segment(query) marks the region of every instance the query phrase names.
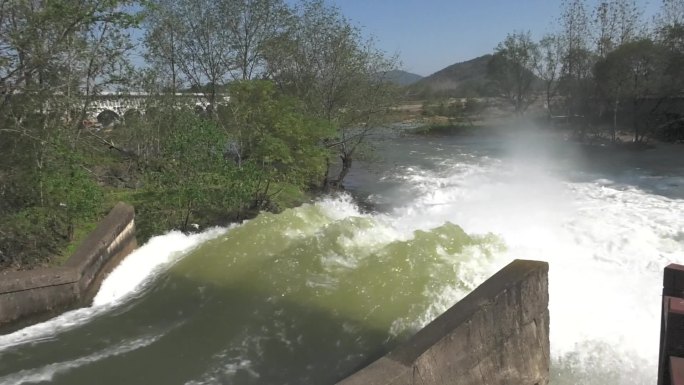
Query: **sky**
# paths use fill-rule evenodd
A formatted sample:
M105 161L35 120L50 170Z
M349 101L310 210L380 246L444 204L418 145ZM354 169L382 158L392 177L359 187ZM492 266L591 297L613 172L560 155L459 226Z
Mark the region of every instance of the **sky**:
M335 6L368 36L373 36L377 47L390 55L398 53L401 63L401 69L424 76L429 75L449 65L471 59L492 52L496 45L505 38L507 33L515 31L531 31L533 38L537 40L546 33L554 31L560 11L561 0L325 0L329 4ZM638 0L637 4L644 9L644 17L649 20L657 11L661 0ZM598 0L591 0L587 2L591 8Z

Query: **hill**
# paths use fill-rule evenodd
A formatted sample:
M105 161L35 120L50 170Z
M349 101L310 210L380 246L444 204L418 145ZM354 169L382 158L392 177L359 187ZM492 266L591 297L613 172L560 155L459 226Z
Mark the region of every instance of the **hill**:
M401 70L393 70L385 74L387 80L400 86L408 86L415 83L423 78L421 75L416 74Z
M474 59L451 65L427 77L423 78L409 87L407 95L421 98L434 96L441 97L447 96L452 97L467 97L490 96L493 94L487 78L487 65L492 56L488 54Z

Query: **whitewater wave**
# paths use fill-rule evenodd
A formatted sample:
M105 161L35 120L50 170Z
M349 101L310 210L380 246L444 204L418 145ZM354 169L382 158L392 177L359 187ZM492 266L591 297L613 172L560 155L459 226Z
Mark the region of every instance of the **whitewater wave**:
M66 361L53 363L37 368L23 370L0 378L0 384L13 385L18 385L28 383L39 383L52 381L57 376L86 365L88 365L107 358L124 354L150 345L159 339L164 334L155 334L135 339L125 341L92 354L75 359Z
M213 228L202 233L189 235L176 231L152 238L147 243L131 253L115 268L103 282L90 307L82 308L66 312L47 321L30 326L6 335L0 335L0 358L3 351L14 346L30 343L36 343L56 339L60 333L70 330L86 323L102 314L107 312L134 297L141 294L149 283L153 282L162 272L196 247L206 241L220 236L226 232L226 228Z
M681 262L684 257L684 215L684 200L667 197L639 187L645 177L635 174L639 183L630 184L626 177L619 184L600 175L583 174L578 183L556 172L547 164L518 163L485 159L472 166L446 159L437 169L428 170L415 167L399 168L396 176L419 192L415 200L394 210L392 215L398 226L410 228L431 226L446 221L457 223L470 233L493 232L503 239L506 249L494 257L488 270L495 270L517 258L549 261L551 338L555 383L593 383L636 384L648 383L656 375L660 321L660 293L663 268L670 263ZM678 186L681 178L657 177L658 186ZM457 297L461 293L445 292L444 296ZM612 355L621 357L618 365ZM617 368L626 368L621 374Z

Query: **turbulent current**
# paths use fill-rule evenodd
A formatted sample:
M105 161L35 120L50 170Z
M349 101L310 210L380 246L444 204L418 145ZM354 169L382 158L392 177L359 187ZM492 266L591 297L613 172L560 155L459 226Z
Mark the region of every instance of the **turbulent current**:
M378 143L373 161L359 163L348 181L356 200L347 195L325 198L279 214L263 214L241 225L186 235L174 232L154 238L127 258L105 281L92 307L76 310L0 338L0 384L56 383L74 384L332 384L390 350L515 258L544 260L550 263L552 384L649 384L655 382L662 268L670 262L684 262L684 166L679 147L633 152L576 146L553 137L520 134L513 136L446 138L392 137Z

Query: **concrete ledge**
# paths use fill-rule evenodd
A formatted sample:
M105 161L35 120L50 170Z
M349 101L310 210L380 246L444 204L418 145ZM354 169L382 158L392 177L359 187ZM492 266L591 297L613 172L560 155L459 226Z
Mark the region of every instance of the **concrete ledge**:
M135 235L134 210L132 206L119 202L86 238L63 267L46 268L0 274L0 327L4 327L24 321L30 318L51 315L75 306L83 306L89 304L105 276L127 255L137 247Z
M342 381L339 385L468 384L511 384L544 385L549 382L549 324L548 301L548 264L543 262L516 260L490 278L463 299L417 333L408 341L372 364Z
M0 295L42 287L46 287L55 286L72 283L78 280L79 276L77 271L71 268L61 267L56 267L52 268L44 268L26 271L20 271L4 274L0 274Z

